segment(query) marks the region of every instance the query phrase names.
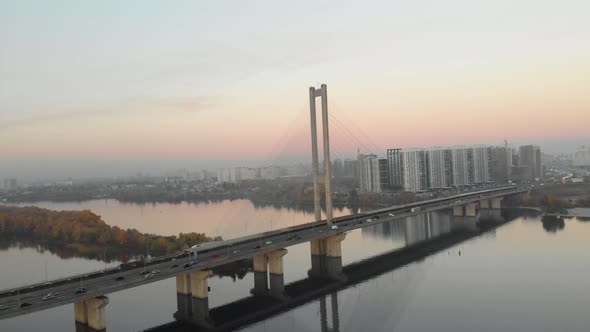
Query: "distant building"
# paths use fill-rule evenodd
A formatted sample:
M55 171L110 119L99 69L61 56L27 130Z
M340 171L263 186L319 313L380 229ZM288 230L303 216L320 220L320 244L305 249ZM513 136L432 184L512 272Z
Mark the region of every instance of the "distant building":
M358 171L358 160L349 159L345 159L343 162L343 171L344 177L351 178L356 178L359 176Z
M534 170L533 174L534 178L542 179L544 177L542 163L542 154L539 146L535 146L534 149L534 153L535 157L534 162Z
M342 160L340 159L335 159L332 163L332 174L334 178L343 178L344 176L344 165Z
M489 170L490 162L489 148L486 146L477 146L472 148L472 154L471 171L472 177L470 182L477 184L480 183L486 183L490 181L490 174Z
M447 188L451 186L452 182L452 154L450 149L432 149L426 151L428 175L428 187L434 189Z
M259 177L260 179L269 180L273 180L278 178L282 175L283 171L281 167L277 166L267 166L265 167L261 167L258 169L259 173Z
M18 183L16 178L8 178L10 179L5 179L4 182L3 188L8 191L15 190L18 188Z
M510 172L512 165L512 151L505 147L493 147L492 150L492 164L491 177L494 182L499 184L502 183L507 183L510 179Z
M539 147L531 145L519 146L519 166L525 166L530 169L525 173L529 176L526 180L522 178L523 173L519 173L521 181L529 181L535 178L542 178L541 152Z
M359 186L361 192L381 192L381 178L379 170L379 160L376 155L372 154L368 155L360 154L358 155L359 175Z
M227 169L222 169L218 170L217 177L219 183L229 182L232 183L236 183L247 180L254 180L258 178L259 171L255 168L245 167L235 167Z
M426 190L428 185L427 163L425 150L420 149L413 150L404 150L402 153L402 166L403 172L404 190L414 192Z
M283 167L283 172L285 177L302 177L311 174L311 167L307 167L304 165L299 163L299 164L290 165L286 166Z
M383 191L389 188L389 184L390 182L389 177L389 173L388 160L384 158L378 160L379 176L380 178L379 183L380 187L380 191Z
M217 181L218 183L233 182L231 174L232 174L230 169L219 169L217 172Z
M403 188L403 171L402 164L403 166L402 155L402 151L399 147L394 149L388 149L387 152L388 167L389 175L389 184L392 189L399 188Z
M512 166L511 169L512 176L512 180L518 183L527 182L531 180L532 178L532 170L527 166Z
M574 154L572 160L573 158L573 165L576 166L590 166L590 146L586 147L587 146L581 146Z
M470 171L471 167L471 156L470 149L463 147L454 147L451 149L452 163L452 172L453 186L463 186L471 184L471 176Z

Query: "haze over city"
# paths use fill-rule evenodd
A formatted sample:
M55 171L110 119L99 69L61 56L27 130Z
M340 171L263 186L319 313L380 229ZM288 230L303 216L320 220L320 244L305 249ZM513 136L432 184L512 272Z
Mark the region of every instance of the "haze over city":
M31 1L2 2L0 13L0 38L4 41L0 58L0 173L1 177L121 175L143 171L155 172L192 165L213 166L309 158L307 87L322 82L329 84L331 113L366 135L374 153L392 147L423 147L439 145L472 144L538 144L548 153L573 152L578 146L589 143L586 120L590 104L587 88L590 75L590 21L586 18L590 8L588 1L529 1L373 2L322 3L303 1L288 7L266 1L221 3L180 2L173 6L156 2L102 2L54 1L48 4ZM332 130L343 154L355 155L359 145L339 139L338 128Z

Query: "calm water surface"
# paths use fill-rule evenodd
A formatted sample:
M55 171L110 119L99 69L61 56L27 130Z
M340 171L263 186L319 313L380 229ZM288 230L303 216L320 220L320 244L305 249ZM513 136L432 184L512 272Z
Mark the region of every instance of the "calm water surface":
M536 217L519 217L507 225L414 264L398 269L244 329L248 331L544 331L587 331L590 326L590 296L590 265L587 258L590 247L590 223L574 219L566 220L563 227L547 227ZM247 200L209 204L166 204L144 205L122 204L112 200L77 203L39 203L34 205L55 209L90 209L100 215L108 224L136 228L143 232L166 234L193 231L221 235L228 238L309 221L313 215L298 211L270 208L256 208ZM373 226L348 233L343 245L343 264L349 263L448 232L453 228L453 218L444 213L433 213ZM137 331L172 321L177 306L174 278L108 295L110 300L107 310L108 331ZM105 268L105 263L81 258L62 259L53 254L32 248L12 248L0 252L0 289L71 274ZM73 306L69 305L0 322L0 331L74 331ZM240 279L212 277L211 281L210 306L214 307L248 296L253 283L252 274ZM310 265L308 243L290 247L284 262L286 283L305 278ZM349 214L346 209L337 214Z

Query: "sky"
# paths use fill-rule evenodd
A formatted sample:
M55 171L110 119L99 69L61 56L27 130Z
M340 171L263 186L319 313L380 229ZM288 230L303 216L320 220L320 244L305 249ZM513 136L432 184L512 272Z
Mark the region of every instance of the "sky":
M361 151L382 154L390 147L420 147L465 144L539 144L552 153L590 143L588 120L590 113L590 2L529 0L511 1L424 0L412 1L96 1L0 1L0 176L18 176L21 169L62 168L71 161L128 165L129 170L142 161L225 161L252 160L271 161L292 156L309 156L309 86L328 85L332 153L337 157Z

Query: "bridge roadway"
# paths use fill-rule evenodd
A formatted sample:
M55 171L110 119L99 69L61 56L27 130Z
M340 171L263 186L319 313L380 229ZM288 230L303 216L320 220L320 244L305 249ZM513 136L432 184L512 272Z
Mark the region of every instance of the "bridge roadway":
M424 213L477 202L483 200L526 192L529 188L511 186L484 190L385 208L337 218L332 221L339 229L333 229L323 221L308 223L221 242L214 247L198 252L198 264L190 265L194 259L185 254L152 259L145 266L143 261L125 265L116 268L88 274L75 276L0 292L0 319L10 318L75 302L87 298L103 295L173 277L179 274L197 270L209 269L232 262L253 257L257 255L331 235L364 227L375 224ZM43 300L44 296L51 292L59 293L55 298ZM88 290L81 295L74 292L81 286ZM411 212L411 208L421 207L418 211ZM150 272L147 277L141 274L145 271ZM379 220L367 221L377 216Z

